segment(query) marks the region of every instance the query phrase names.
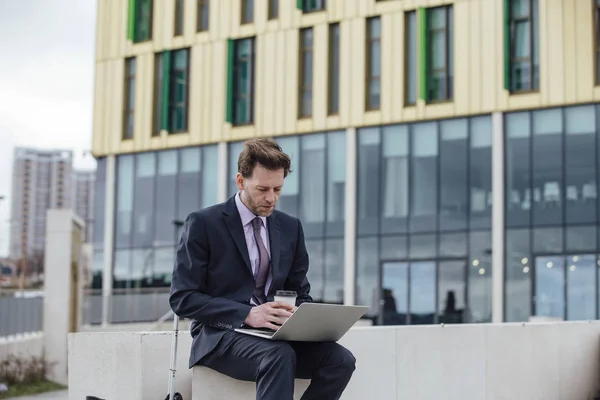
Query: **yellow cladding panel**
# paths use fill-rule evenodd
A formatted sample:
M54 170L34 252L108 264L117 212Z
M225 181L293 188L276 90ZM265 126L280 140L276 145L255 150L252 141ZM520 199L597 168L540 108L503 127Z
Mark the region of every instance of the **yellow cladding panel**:
M261 135L273 136L438 118L589 102L600 100L600 87L595 86L594 15L591 0L538 0L539 91L511 95L504 90L503 0L327 0L327 11L304 14L296 8L296 0L280 0L278 17L268 21L268 0L254 0L254 22L241 25L242 0L210 0L209 31L197 32L198 0L184 0L184 34L174 38L175 0L154 0L153 41L134 44L127 39L128 21L128 0L105 0L98 2L93 150L96 156L116 153L212 143L224 140L238 140ZM418 99L416 106L405 106L405 42L404 11L453 4L453 100L445 103L427 105ZM154 114L154 55L165 49L190 48L188 132L170 135L163 131L159 136L152 137ZM254 77L254 124L235 128L226 122L227 40L256 36L256 53ZM381 109L365 112L366 18L381 16ZM314 27L312 118L298 119L299 28ZM137 56L135 123L133 140L122 140L125 58ZM329 23L340 22L339 113L328 116L329 44Z

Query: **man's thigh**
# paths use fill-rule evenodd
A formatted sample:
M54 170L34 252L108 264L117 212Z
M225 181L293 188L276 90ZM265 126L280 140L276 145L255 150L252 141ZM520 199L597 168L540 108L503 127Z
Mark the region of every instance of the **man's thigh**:
M319 369L340 365L353 364L355 360L351 352L344 347L337 343L329 342L289 342L296 354L297 363L296 372L296 377L303 379L311 379L314 373Z
M228 331L223 337L215 349L209 354L204 359L200 364L208 367L236 379L247 381L255 381L260 367L261 362L265 362L266 360L275 356L289 358L290 362L295 362L295 356L294 351L287 342L279 341L273 341L232 331Z

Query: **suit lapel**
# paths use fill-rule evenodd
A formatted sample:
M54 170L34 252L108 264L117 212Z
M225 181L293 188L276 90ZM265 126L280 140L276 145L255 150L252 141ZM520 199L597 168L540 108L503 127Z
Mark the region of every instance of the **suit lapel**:
M276 217L275 212L268 217L267 218L267 223L269 231L269 240L270 244L271 260L272 278L274 282L279 271L280 249L280 230L279 221ZM274 285L272 283L270 293L273 289Z
M226 225L232 238L238 249L245 263L251 274L252 274L252 269L249 257L249 253L246 242L243 226L233 198L230 200L224 217Z

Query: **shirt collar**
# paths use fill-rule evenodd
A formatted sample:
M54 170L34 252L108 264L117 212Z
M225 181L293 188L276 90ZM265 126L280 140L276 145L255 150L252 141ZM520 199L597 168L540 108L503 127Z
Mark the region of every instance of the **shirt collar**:
M236 192L235 200L236 204L242 223L243 227L251 223L256 216L241 200L240 195L241 197L241 191ZM266 221L266 217L262 216L259 216L262 222L265 229L267 225Z

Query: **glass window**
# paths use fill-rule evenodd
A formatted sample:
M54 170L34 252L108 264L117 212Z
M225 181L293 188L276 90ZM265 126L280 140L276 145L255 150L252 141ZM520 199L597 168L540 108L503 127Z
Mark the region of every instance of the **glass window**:
M127 248L131 246L132 236L132 221L133 201L134 179L134 159L132 155L125 155L117 157L117 199L116 203L117 209L115 225L115 248Z
M210 145L202 148L202 156L201 193L201 199L200 208L210 207L218 202L218 170L219 166L218 157L218 149L217 145Z
M438 183L437 174L438 152L438 144L437 123L432 122L413 124L412 133L412 152L411 175L410 180L412 187L410 191L411 197L411 214L410 227L413 232L424 232L436 230L437 210L437 200L438 194L437 187Z
M595 76L596 86L600 81L600 1L596 0L594 6L594 16L595 44Z
M365 313L365 317L372 317L378 314L378 303L379 295L378 291L379 273L379 242L377 237L357 238L357 253L356 257L357 261L356 276L356 304L370 306L370 309Z
M414 235L414 234L409 237L409 257L412 259L418 259L435 258L437 254L437 238L435 234L424 234Z
M438 291L437 295L438 309L438 323L449 323L470 322L466 319L466 298L467 294L466 275L467 264L465 260L447 260L438 263Z
M506 133L505 163L506 161L505 172L506 186L505 190L506 200L506 226L511 227L530 226L530 213L533 197L531 189L530 146L530 139L531 131L529 113L522 112L509 114L505 117Z
M209 24L210 0L197 0L197 31L200 32L209 30Z
M159 248L153 249L153 254L151 266L152 270L146 275L151 276L150 280L147 284L147 286L156 287L169 287L171 282L173 266L174 264L174 249L170 246L165 248Z
M563 229L556 227L550 228L533 228L533 252L536 254L558 254L562 253L564 248Z
M131 276L131 250L126 249L124 250L116 250L114 255L113 276L113 288L116 289L128 288L132 287Z
M538 0L514 0L512 4L510 15L509 27L511 36L510 47L511 66L510 77L510 83L511 91L515 92L533 90L537 90L539 86L539 62L538 17Z
M135 29L135 43L150 40L152 39L153 11L153 0L142 0L138 2Z
M408 258L408 249L407 236L403 235L399 236L381 236L381 260L388 260L392 261L397 260L404 260Z
M456 233L444 233L440 234L439 239L439 257L465 257L467 254L467 236L466 232L460 232Z
M467 213L468 207L467 198L468 176L468 119L454 119L440 122L441 133L440 146L440 193L439 230L464 230L467 226Z
M408 125L397 126L388 126L383 128L383 144L382 148L383 156L380 160L382 173L381 192L382 199L381 228L381 233L402 233L407 231L407 221L409 209L409 135ZM372 195L372 192L367 192L368 195ZM371 177L375 177L379 175L371 175ZM377 179L370 178L376 182Z
M253 120L253 115L254 109L253 105L254 95L254 58L255 54L254 43L254 38L235 40L234 51L235 55L234 62L234 72L233 99L234 103L233 112L233 125L251 124Z
M491 118L486 116L472 118L470 122L471 129L470 146L470 167L469 171L470 191L470 229L491 228L492 188L492 133Z
M596 232L597 231L596 226L567 226L565 230L566 240L566 252L596 252L597 247Z
M299 56L300 60L299 86L298 113L299 118L312 117L312 101L313 69L313 32L312 28L305 28L300 30L300 52Z
M358 234L375 234L379 232L379 227L378 225L380 213L379 201L380 185L379 179L380 175L380 134L378 128L365 128L358 131L358 171L357 210L358 214L357 229Z
M163 90L164 83L163 82L165 73L164 70L164 59L167 53L159 53L155 54L154 65L154 92L153 115L153 127L152 136L159 136L162 129L162 112L164 91Z
M156 153L142 153L136 155L136 167L134 192L133 227L134 225L133 247L149 247L153 245L155 223L154 196L152 196L155 186L156 164Z
M429 64L429 70L427 75L429 79L429 100L434 101L441 101L453 99L453 47L452 43L453 39L453 12L452 6L444 6L428 9L428 24Z
M417 94L417 41L416 18L416 11L405 12L405 47L406 51L405 72L405 78L404 82L405 86L405 105L412 105L416 104Z
M154 213L156 221L154 228L154 241L153 246L165 245L174 243L174 237L172 221L176 216L176 199L178 194L177 185L178 161L178 155L177 150L168 150L157 153L158 159L155 193L156 208Z
M321 11L326 9L326 0L304 0L302 3L302 9L304 13L310 12Z
M188 109L189 87L189 49L183 49L172 52L172 64L170 81L169 122L169 132L174 133L187 131L188 123Z
M300 197L299 192L301 169L302 166L300 162L300 141L298 136L293 137L286 137L278 138L277 140L283 150L291 158L292 172L285 179L284 185L278 202L278 209L292 216L297 217L299 214Z
M529 229L510 229L506 231L505 276L505 322L515 322L528 321L531 314L531 275L533 274L532 267L530 241L530 233Z
M344 239L327 239L325 242L324 276L323 274L324 281L323 295L322 297L324 302L332 304L343 304L344 298Z
M491 232L487 231L471 231L469 235L469 260L468 283L468 302L470 310L470 318L471 322L491 322L492 300L492 270L491 257L492 247Z
M92 278L90 288L93 289L102 289L103 271L104 267L103 262L104 264L104 250L98 250L94 249L92 263L91 267L92 269Z
M580 106L565 108L565 125L566 129L565 146L565 215L567 224L586 223L597 220L597 175L596 171L597 165L596 150L596 110L594 106Z
M269 20L273 19L277 19L279 14L279 0L269 0L268 7L268 18Z
M409 297L410 319L410 325L431 324L435 322L436 302L436 263L433 261L419 261L417 262L411 262L410 267L409 279L410 283Z
M533 112L532 166L533 206L533 225L550 225L562 223L563 219L562 207L563 179L563 160L562 109L552 109Z
M123 126L122 139L132 139L134 134L135 99L136 75L136 57L126 58L125 63L124 106L124 113Z
M379 17L373 17L368 19L367 20L367 47L366 52L367 56L366 61L366 110L376 110L380 108L380 96L381 84L380 80L381 74L381 25Z
M228 192L229 196L233 196L238 190L236 182L236 175L238 172L238 162L239 156L244 146L244 142L232 142L228 144L228 159L229 157L228 175L229 183L228 188Z
M304 232L307 237L324 237L325 207L325 199L326 181L324 172L326 171L325 155L326 139L324 133L301 136L301 156L302 162L301 166L300 179L301 188L300 197L300 218L303 222Z
M340 65L340 27L339 23L334 23L329 25L329 49L328 84L328 115L338 114L339 110L339 97L340 87L339 83Z
M346 136L345 131L327 133L327 223L326 232L327 236L344 236L344 230L345 205L346 171Z
M184 0L175 0L175 18L174 25L175 29L174 33L176 37L177 36L183 35L184 17Z
M534 315L538 316L558 318L563 319L565 316L565 262L564 258L561 254L560 256L537 256L535 259L534 296Z
M93 229L92 239L94 249L104 249L104 232L105 226L104 222L105 214L106 177L106 158L102 157L97 159L97 163L94 192L94 199Z
M567 257L566 269L567 315L567 320L592 320L596 319L596 254L583 254L581 255L574 255Z
M179 155L179 164L177 205L177 215L179 220L184 220L192 212L199 208L200 200L200 187L202 159L201 149L198 147L190 148L181 149Z
M254 1L252 0L241 0L241 7L242 5L241 14L241 22L242 24L251 23L254 21Z

